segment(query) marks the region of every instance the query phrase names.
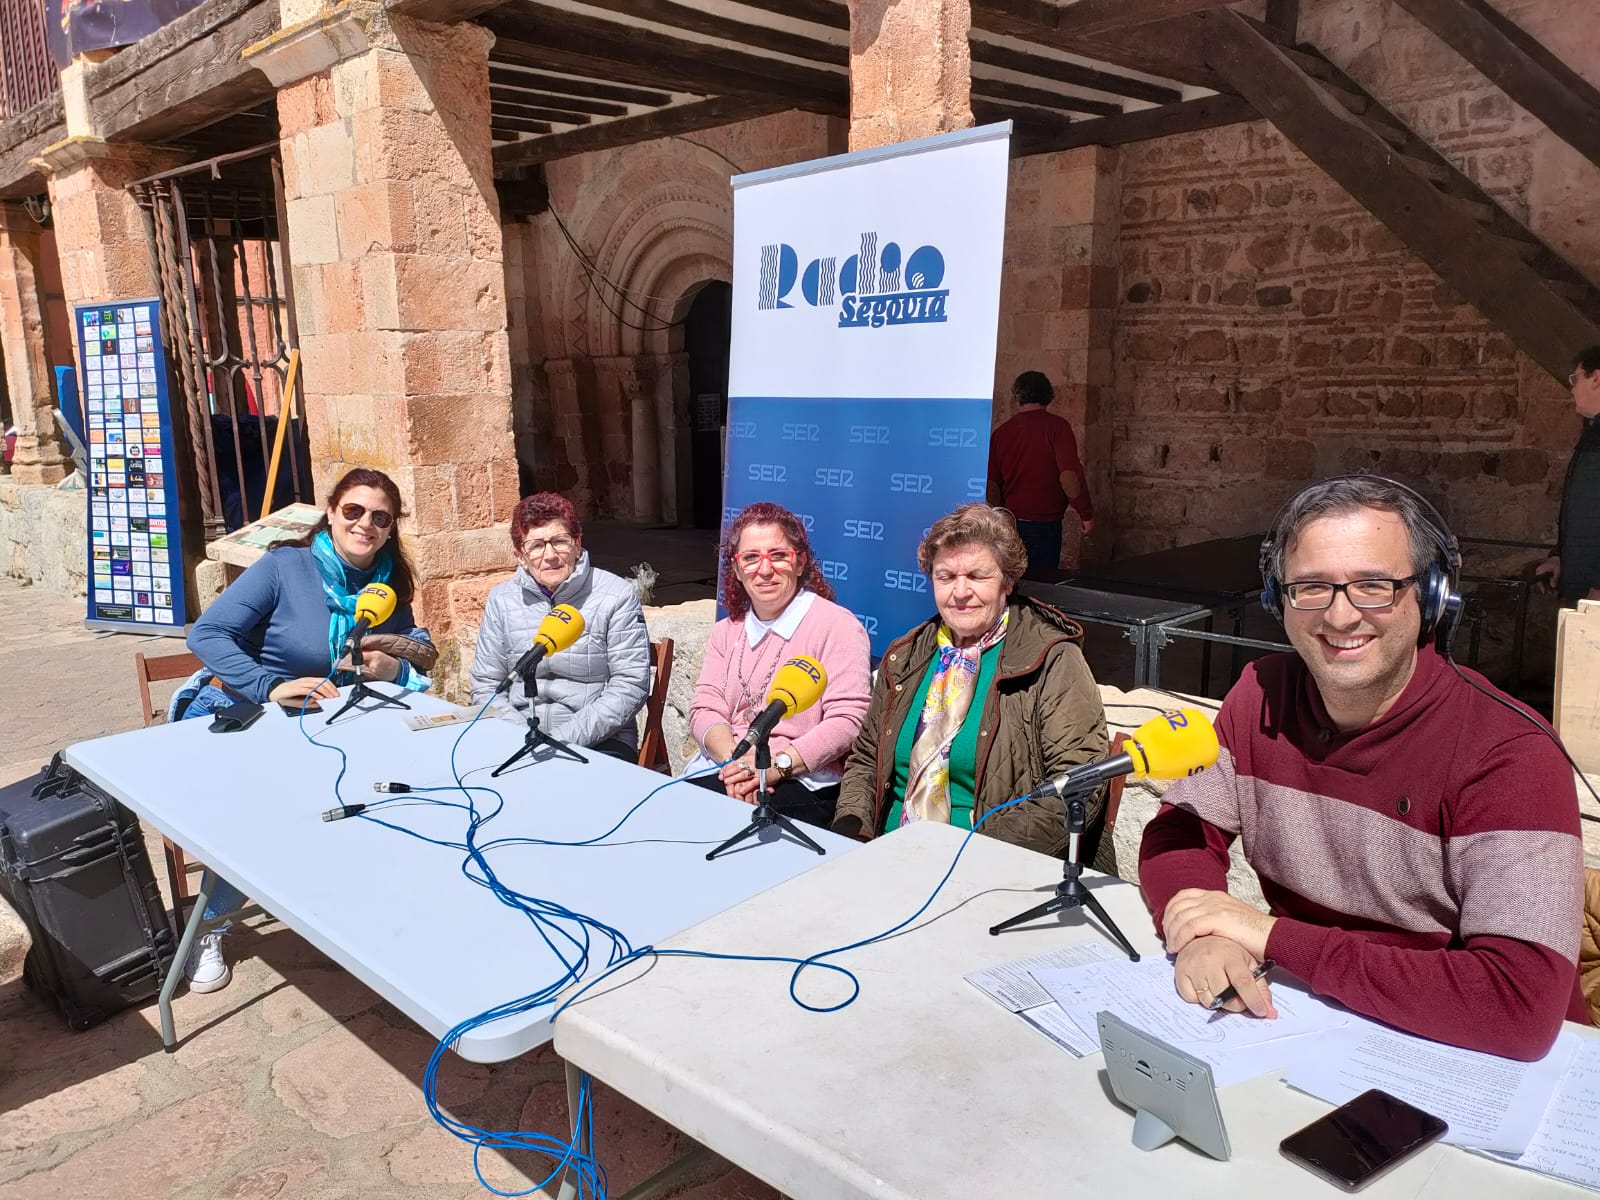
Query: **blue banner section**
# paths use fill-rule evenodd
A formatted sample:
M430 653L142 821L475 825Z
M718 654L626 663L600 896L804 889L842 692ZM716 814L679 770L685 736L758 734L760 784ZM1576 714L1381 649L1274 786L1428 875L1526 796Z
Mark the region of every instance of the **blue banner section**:
M186 623L186 601L166 363L162 344L158 300L144 300L78 307L76 314L89 465L89 586L87 625L177 635Z
M928 578L917 568L916 549L931 524L961 503L985 498L991 399L786 398L733 397L729 403L724 525L743 507L757 501L773 501L793 510L805 523L815 552L841 603L855 613L869 632L874 656L881 655L887 644L935 612Z

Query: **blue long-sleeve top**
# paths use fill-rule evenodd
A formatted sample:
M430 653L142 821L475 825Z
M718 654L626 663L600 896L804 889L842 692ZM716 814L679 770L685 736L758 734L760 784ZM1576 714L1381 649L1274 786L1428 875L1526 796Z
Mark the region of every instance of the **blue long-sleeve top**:
M286 546L269 551L247 569L196 621L186 641L190 650L235 693L255 702L264 702L272 688L285 679L328 676L332 666L329 642L329 609L317 565L310 547ZM376 631L417 636L410 604L401 605ZM354 593L369 582L372 572L345 564L347 588Z

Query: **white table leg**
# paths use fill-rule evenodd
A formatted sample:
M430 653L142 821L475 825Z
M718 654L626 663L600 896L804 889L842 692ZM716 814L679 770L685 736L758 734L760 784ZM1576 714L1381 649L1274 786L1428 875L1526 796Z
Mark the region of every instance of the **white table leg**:
M216 883L216 876L210 868L205 868L198 893L194 900L191 915L183 930L174 959L159 993L158 1006L161 1033L165 1051L170 1054L176 1050L176 1040L171 1003L192 945L205 919L204 915Z

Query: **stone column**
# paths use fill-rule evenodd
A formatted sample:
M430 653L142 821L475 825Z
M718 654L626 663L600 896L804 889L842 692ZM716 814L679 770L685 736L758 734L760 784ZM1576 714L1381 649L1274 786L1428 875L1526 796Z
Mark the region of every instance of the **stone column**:
M851 118L848 148L855 150L971 127L971 68L968 36L971 25L971 0L849 0L851 28Z
M45 343L45 324L41 294L41 230L19 203L0 203L0 353L6 373L6 385L18 431L12 474L20 483L51 484L61 480L71 469L54 421L55 387Z
M347 468L368 465L393 475L412 513L405 530L419 576L418 615L442 645L471 639L488 589L514 566L507 523L520 491L512 434L512 401L502 234L493 180L487 58L492 36L475 25L439 26L389 16L375 5L346 2L318 9L316 15L286 28L246 53L277 85L287 207L287 247L293 273L314 473L320 495ZM466 664L446 657L442 675Z

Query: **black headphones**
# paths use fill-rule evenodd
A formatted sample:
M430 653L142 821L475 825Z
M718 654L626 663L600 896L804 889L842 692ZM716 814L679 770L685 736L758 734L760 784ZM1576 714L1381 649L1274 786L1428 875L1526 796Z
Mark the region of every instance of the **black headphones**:
M1436 508L1415 490L1397 481L1377 475L1345 475L1316 483L1296 494L1280 508L1261 547L1258 563L1263 585L1260 600L1264 610L1281 622L1284 608L1283 583L1272 570L1285 515L1298 499L1312 489L1350 480L1368 481L1383 485L1412 500L1422 512L1432 545L1433 559L1417 582L1421 623L1418 645L1426 645L1431 637L1445 655L1449 655L1450 642L1461 613L1463 602L1458 586L1462 561L1459 543Z

